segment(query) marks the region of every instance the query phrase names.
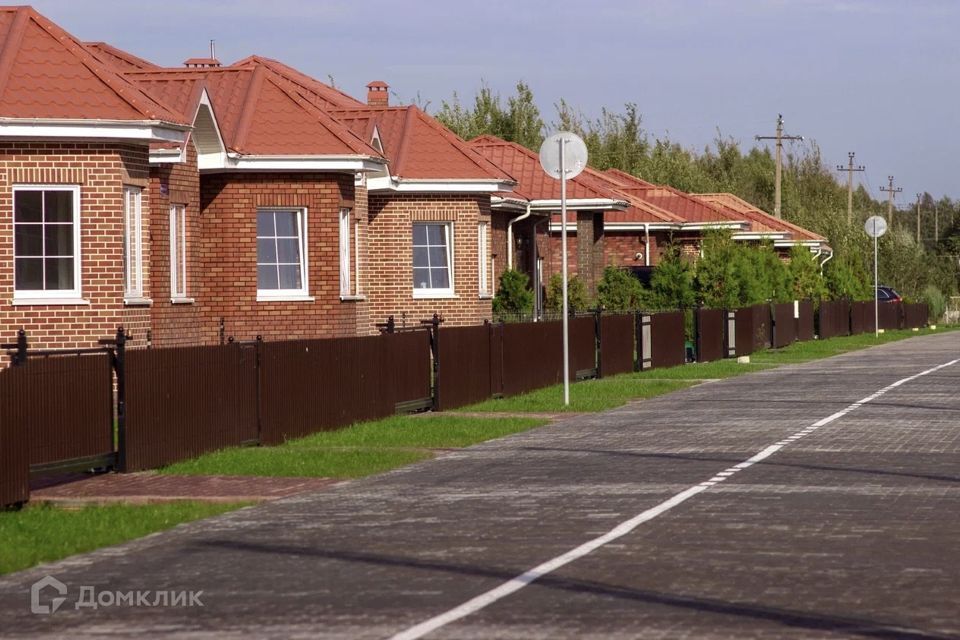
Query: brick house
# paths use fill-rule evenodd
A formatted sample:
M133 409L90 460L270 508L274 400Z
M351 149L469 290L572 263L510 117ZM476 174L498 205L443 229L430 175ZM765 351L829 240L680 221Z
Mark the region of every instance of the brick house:
M121 324L132 328L138 341L143 341L150 322L151 245L145 240L151 206L149 154L151 143L182 145L192 127L186 117L160 103L87 50L83 44L29 7L0 7L0 185L0 327L3 341L10 341L20 327L26 328L35 345L49 347L85 347L110 334Z
M494 136L486 135L470 141L470 145L518 181L511 193L496 193L492 200L492 211L503 213L494 219L493 234L494 253L505 258L498 261L494 276L498 278L504 269L512 268L527 274L536 295L536 313L543 312L544 290L552 275L561 272L562 255L558 235L552 232L555 223L559 225L560 183L546 174L541 167L537 154L516 143L504 141ZM629 204L624 197L611 191L591 176L588 170L567 181L568 231L568 270L581 278L592 295L604 267L605 240L604 215L626 210Z

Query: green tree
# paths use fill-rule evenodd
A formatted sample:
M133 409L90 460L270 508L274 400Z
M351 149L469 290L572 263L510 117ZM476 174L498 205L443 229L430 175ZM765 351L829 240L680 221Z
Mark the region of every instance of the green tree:
M532 312L534 299L533 292L530 288L528 275L512 269L507 269L501 275L498 289L492 303L492 309L495 315L501 316L512 314L528 314Z
M737 277L735 257L740 248L735 243L730 232L726 230L708 232L703 241L703 254L696 264L696 284L702 303L708 308L731 309L739 306L741 283Z
M640 281L624 269L608 265L604 270L603 275L597 286L598 303L607 310L616 311L622 311L640 309L648 305L649 295L644 289Z
M660 309L687 309L694 306L696 299L696 293L694 285L694 270L692 264L682 256L679 247L671 245L667 247L651 278L651 301L654 306Z
M793 286L793 295L796 300L817 300L826 297L827 291L821 271L819 262L808 249L800 246L791 247L790 256L789 271Z
M585 284L578 276L574 275L568 279L568 309L572 311L584 311L590 307L590 299ZM546 303L549 310L558 313L562 313L562 274L552 274L548 286Z
M544 124L530 88L526 83L519 81L516 86L516 94L508 97L506 107L502 106L500 94L495 94L484 82L474 98L473 108L463 106L456 92L450 101L442 101L440 110L434 115L439 121L463 139L468 140L483 134L494 135L508 141L513 141L532 149L538 149L544 138Z

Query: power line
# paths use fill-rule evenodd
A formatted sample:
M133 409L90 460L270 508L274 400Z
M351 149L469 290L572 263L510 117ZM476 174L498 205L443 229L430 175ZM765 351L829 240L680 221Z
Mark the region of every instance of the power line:
M782 156L782 144L784 140L803 140L802 136L783 135L783 126L784 123L782 114L778 114L776 132L775 136L764 136L756 135L755 140L776 140L776 158L775 181L775 196L774 215L778 218L782 218L781 205Z
M865 167L861 165L855 167L854 162L855 152L848 152L848 156L849 162L848 167L844 168L841 164L837 166L838 171L847 171L848 175L848 224L852 224L853 214L853 176L854 172L865 172Z
M892 227L893 219L893 205L895 194L903 191L903 189L899 187L894 188L894 176L890 175L888 178L889 187L887 188L881 186L879 190L882 192L888 192L888 221Z

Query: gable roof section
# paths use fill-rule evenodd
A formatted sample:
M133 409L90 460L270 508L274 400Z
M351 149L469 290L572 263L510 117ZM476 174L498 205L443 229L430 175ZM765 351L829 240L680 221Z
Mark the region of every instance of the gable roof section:
M751 223L751 231L758 233L772 232L777 233L788 233L792 238L804 241L825 242L826 238L785 220L777 218L733 194L727 193L710 193L706 194L692 194L697 198L732 211L739 215L748 219Z
M495 182L512 185L515 181L509 174L480 154L434 119L415 106L400 107L366 107L351 109L330 110L330 114L350 128L365 140L371 141L376 131L384 151L390 162L390 177L398 180L433 181L472 181Z
M622 191L623 183L606 173L587 166L581 175L605 185L609 189L621 195L630 205L625 211L607 211L604 215L604 223L616 230L616 225L631 225L636 224L665 225L678 227L684 222L683 218L666 210L629 193Z
M165 139L181 139L189 124L184 116L169 108L120 75L112 66L103 62L74 37L29 7L0 7L0 118L9 131L20 131L24 122L41 123L47 126L41 132L69 120L77 131L76 123L81 121L84 127L113 128L113 133L103 133L107 137L136 137L136 133L128 128L121 134L116 124L135 123L161 125L163 129L146 132L147 137ZM11 125L20 125L19 129L12 129Z
M733 211L726 211L710 203L668 186L653 184L619 170L608 169L605 173L613 180L622 185L618 190L661 208L682 219L688 224L700 225L705 224L735 225L747 223L742 216L737 216Z
M85 42L84 45L98 58L104 63L112 65L120 70L148 69L159 68L159 66L139 57L104 42Z
M560 196L560 181L547 175L540 165L539 156L532 151L516 143L505 141L492 135L484 135L469 141L470 146L513 177L517 182L512 194L500 194L506 197L520 197L535 205L557 208ZM567 180L567 199L574 202L570 206L583 209L624 208L628 205L626 200L620 195L611 191L595 180L583 174Z
M299 94L304 99L320 109L364 107L363 103L343 92L277 60L256 55L252 55L234 63L233 67L263 66L275 73L287 86Z
M277 157L282 156L293 157L324 156L372 158L382 162L382 156L346 127L302 98L274 73L262 65L185 69L159 69L127 72L126 76L151 93L190 113L194 113L199 94L197 88L202 85L208 91L227 150L239 155Z

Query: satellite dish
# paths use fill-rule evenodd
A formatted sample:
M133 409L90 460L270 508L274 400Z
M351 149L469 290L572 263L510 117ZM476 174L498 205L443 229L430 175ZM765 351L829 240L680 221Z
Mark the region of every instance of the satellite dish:
M872 238L878 238L884 235L887 230L887 221L881 216L872 216L866 220L864 228L868 236Z
M573 178L581 173L587 164L588 153L584 141L578 136L571 132L563 131L551 136L544 141L540 149L540 162L542 167L547 174L556 179L561 179L560 166L560 149L562 144L564 152L564 166L567 179Z

